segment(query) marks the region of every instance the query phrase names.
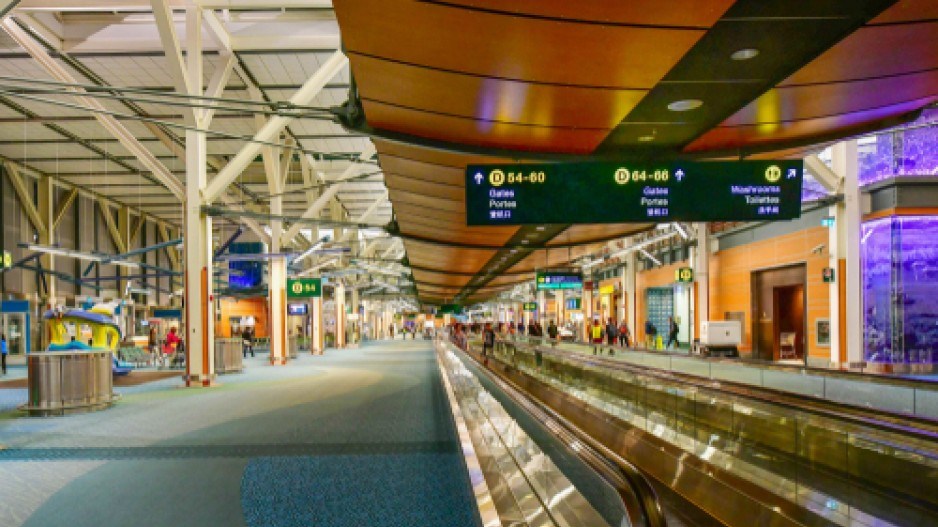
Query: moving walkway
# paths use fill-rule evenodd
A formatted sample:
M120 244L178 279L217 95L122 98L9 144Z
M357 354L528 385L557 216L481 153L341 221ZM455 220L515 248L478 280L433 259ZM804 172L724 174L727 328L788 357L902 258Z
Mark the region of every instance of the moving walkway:
M662 495L670 490L726 525L938 525L938 425L933 420L869 409L742 384L697 377L523 342L500 341L489 363L489 369L593 438L607 450L635 465L653 480Z

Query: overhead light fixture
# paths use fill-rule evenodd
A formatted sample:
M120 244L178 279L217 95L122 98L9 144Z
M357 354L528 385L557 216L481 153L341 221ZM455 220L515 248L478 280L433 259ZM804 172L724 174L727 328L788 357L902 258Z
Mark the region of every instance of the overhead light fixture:
M123 267L134 269L140 269L140 264L136 262L125 260L112 260L107 263Z
M754 48L745 48L736 51L731 54L730 57L733 60L740 61L749 60L759 55L759 50Z
M697 99L686 99L672 102L673 103L668 104L668 109L672 111L679 112L694 110L702 106L704 101Z
M546 228L546 226L540 225L541 226L537 226L536 229L538 231L544 231Z
M49 246L34 244L26 244L25 249L36 252L47 254L74 258L85 261L100 262L106 258L104 256L53 246Z
M308 249L302 253L293 260L293 263L300 261L319 249L327 242L330 240L330 236L326 235L321 238L321 239Z
M655 136L653 135L646 135L638 137L638 141L641 142L650 142L655 140Z

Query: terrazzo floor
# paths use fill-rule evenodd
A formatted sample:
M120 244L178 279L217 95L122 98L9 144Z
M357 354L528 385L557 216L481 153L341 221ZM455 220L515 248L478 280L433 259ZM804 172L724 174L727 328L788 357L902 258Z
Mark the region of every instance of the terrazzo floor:
M302 356L286 366L272 367L261 357L247 360L245 373L219 377L219 386L208 389L184 389L176 377L122 389L122 401L107 411L53 418L24 418L14 407L26 400L17 390L0 390L0 526L78 526L139 525L376 527L391 526L463 527L480 524L430 342L397 340L366 344L358 349L330 350L323 356Z

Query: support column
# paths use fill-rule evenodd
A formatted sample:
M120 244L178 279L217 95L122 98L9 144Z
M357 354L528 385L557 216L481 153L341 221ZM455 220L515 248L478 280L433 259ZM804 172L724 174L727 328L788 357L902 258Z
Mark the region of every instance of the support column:
M626 264L623 270L623 290L627 324L631 333L631 339L633 346L635 346L638 333L638 324L636 304L636 256L634 252L630 252L626 258Z
M537 290L537 320L540 326L546 330L547 323L546 316L547 303L546 298L546 291L542 290Z
M206 134L199 129L186 129L185 232L184 240L185 260L185 306L187 370L186 386L210 386L215 377L214 350L214 329L212 277L212 219L201 213L202 193L207 184L207 149ZM201 9L190 6L187 10L187 33L188 77L194 79L202 79ZM202 96L202 82L194 82L188 87L189 95Z
M591 340L590 329L592 322L593 307L592 288L585 287L582 291L581 305L583 316L583 324L581 340L588 342Z
M562 327L564 318L565 302L565 290L558 290L555 295L555 309L556 316L555 323L560 327Z
M345 330L346 326L345 299L345 288L343 284L339 282L334 286L336 317L335 332L336 330L335 341L336 348L342 348L346 346Z
M360 308L361 306L360 302L359 289L356 287L351 290L351 303L352 311L357 317L356 323L352 325L353 330L351 334L351 342L349 343L357 347L362 339L364 321L365 317Z
M855 139L835 144L832 148L832 170L844 180L843 222L837 217L837 224L843 224L843 251L837 256L844 259L843 273L838 267L835 276L835 284L842 279L836 274L842 274L845 281L845 303L841 308L843 312L838 318L844 321L845 327L839 332L846 337L838 344L845 346L847 366L851 368L862 367L864 362L863 353L863 342L860 247L860 229L862 217L861 200L858 177L858 161L857 144ZM836 297L831 296L831 301L839 300L839 288ZM834 332L832 318L832 354Z
M709 305L709 262L711 250L708 223L694 223L697 241L694 274L694 279L696 283L696 305L695 309L697 321L702 322L710 320ZM699 335L699 329L694 332Z
M39 215L45 227L39 230L39 243L50 246L55 244L54 225L54 195L55 191L53 181L50 176L41 176L37 186L37 198ZM57 293L55 274L47 274L45 278L46 290L45 294L40 296L45 308L55 308ZM55 260L53 255L45 254L39 258L44 270L55 271ZM46 343L44 331L41 344L45 350Z
M311 302L311 340L310 349L312 354L319 355L323 354L324 348L323 315L323 298L321 297L314 297Z

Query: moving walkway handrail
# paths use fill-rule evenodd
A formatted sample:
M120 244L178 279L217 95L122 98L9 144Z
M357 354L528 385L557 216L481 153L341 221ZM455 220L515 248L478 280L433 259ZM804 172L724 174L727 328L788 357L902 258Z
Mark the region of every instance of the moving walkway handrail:
M631 364L602 357L563 355L554 349L541 346L533 345L535 351L585 364L597 364L613 369L661 379L710 391L714 391L747 398L763 403L830 418L927 441L938 441L938 422L924 417L881 410L872 411L868 408L806 395L795 396L790 393L769 388L753 386L724 380L716 381L683 373L667 371L652 367L638 367ZM917 428L870 416L871 413L884 417L892 416L905 422L919 423L929 429ZM518 346L518 341L499 340L500 343Z
M633 525L644 525L648 527L666 527L667 523L656 492L648 480L639 469L585 433L549 407L524 393L522 389L487 366L474 354L447 343L475 361L479 367L510 399L540 422L544 423L547 429L565 445L582 461L589 466L614 488L620 497Z

